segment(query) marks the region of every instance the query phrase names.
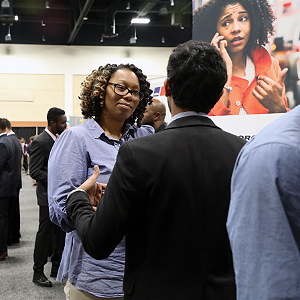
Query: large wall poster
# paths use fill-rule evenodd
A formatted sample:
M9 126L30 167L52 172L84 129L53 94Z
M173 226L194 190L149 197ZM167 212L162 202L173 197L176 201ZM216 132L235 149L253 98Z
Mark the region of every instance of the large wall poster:
M210 114L214 116L250 114L266 114L285 111L282 101L276 93L277 83L282 85L283 77L279 80L282 69L288 68L284 81L285 89L281 94L287 108L291 109L300 103L300 59L299 55L300 45L300 0L287 1L283 0L275 0L271 1L263 0L239 0L239 7L235 4L223 7L227 0L220 0L210 1L193 0L193 6L194 12L193 39L200 40L205 40L214 44L219 47L222 40L228 41L226 49L232 61L233 69L238 69L235 67L240 65L242 59L245 66L245 76L232 76L231 84L233 89L227 99L214 107ZM275 60L268 66L269 53ZM253 96L252 89L257 90L257 84L261 88ZM239 62L237 53L243 53ZM272 12L277 20L272 22ZM281 70L276 67L276 63L280 64ZM254 44L257 40L261 47ZM263 76L261 81L257 75ZM251 70L254 66L255 74ZM219 38L221 34L225 39ZM248 80L246 86L244 79ZM214 36L219 30L219 35Z

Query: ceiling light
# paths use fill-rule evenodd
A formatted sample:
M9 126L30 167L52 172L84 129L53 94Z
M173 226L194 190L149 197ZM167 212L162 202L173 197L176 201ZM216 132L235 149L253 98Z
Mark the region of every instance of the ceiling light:
M12 41L12 38L10 32L10 26L8 26L8 33L5 37L5 41Z
M15 15L14 20L17 21L19 20L18 15Z
M130 8L130 2L127 2L126 10L129 10Z
M134 27L134 35L130 38L129 42L130 40L130 44L132 44L136 43L137 39L136 31L136 27Z
M132 24L148 24L150 21L150 19L148 18L133 18L131 21Z
M171 3L169 4L172 6L174 6L174 0L170 0Z
M131 37L130 40L130 44L132 44L136 43L137 38L133 37Z
M42 19L41 21L41 26L45 27L46 25L43 21Z
M84 17L83 18L84 21L88 20L88 17L86 16Z
M160 42L165 43L165 39L166 38L162 37L162 41Z
M49 1L45 1L45 8L47 9L51 8L50 7Z
M166 7L162 7L161 9L160 7L159 14L159 15L164 16L168 14L168 11Z
M42 36L42 41L45 42L46 40L45 36L43 34Z
M101 36L100 42L103 43L104 39L103 40L103 36Z
M10 6L10 2L7 0L3 0L1 3L1 7L4 8L9 8Z

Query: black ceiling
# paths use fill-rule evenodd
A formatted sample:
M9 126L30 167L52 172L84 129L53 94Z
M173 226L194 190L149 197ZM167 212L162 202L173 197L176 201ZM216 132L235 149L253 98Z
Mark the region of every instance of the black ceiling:
M31 44L64 45L131 46L166 47L173 47L192 38L192 0L172 0L163 1L159 0L145 1L140 0L122 1L100 0L51 0L47 1L41 0L0 0L2 6L0 15L0 44ZM148 25L132 25L130 21L134 17L144 17L151 19ZM8 32L10 26L11 41L6 41ZM3 2L11 4L11 9L3 6ZM18 20L11 21L14 16L18 16ZM115 32L117 37L109 37Z

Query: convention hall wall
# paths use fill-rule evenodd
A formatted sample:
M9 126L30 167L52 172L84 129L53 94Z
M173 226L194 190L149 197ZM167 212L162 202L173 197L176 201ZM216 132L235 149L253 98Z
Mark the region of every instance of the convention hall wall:
M78 97L80 90L80 84L85 77L94 69L106 63L133 63L143 70L143 71L149 78L166 75L166 67L168 58L173 48L121 47L56 46L36 45L10 45L0 44L0 116L9 119L14 127L42 127L46 125L46 114L49 108L55 106L65 109L67 116L81 116L80 111Z

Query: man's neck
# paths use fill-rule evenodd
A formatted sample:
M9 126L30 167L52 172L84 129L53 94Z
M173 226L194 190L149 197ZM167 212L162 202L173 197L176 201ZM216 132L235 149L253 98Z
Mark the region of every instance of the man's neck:
M8 135L14 134L14 132L10 129L6 129L7 136Z
M48 126L47 128L53 135L57 135L56 134L55 130L51 127Z
M178 107L174 102L174 101L172 96L168 96L168 103L171 114L171 118L172 117L180 113L184 112L191 111L190 109L186 109Z

